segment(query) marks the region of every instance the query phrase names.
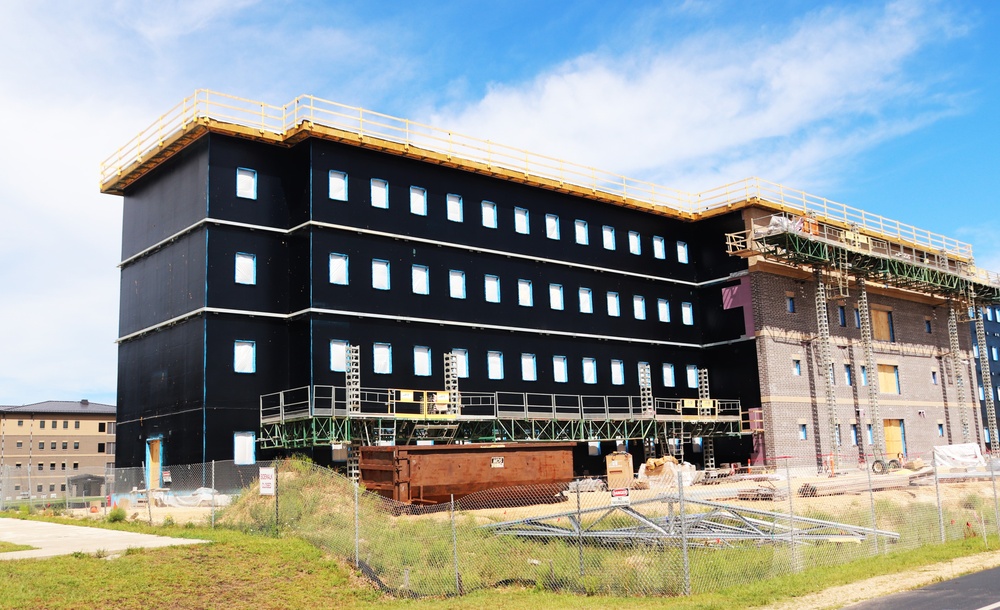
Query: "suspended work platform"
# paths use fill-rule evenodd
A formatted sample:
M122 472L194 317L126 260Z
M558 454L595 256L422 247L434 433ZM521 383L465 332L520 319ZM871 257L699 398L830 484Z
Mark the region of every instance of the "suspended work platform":
M971 249L962 244L943 239L934 240L932 235L910 239L871 229L870 225L850 225L813 216L782 212L752 220L749 230L726 234L728 254L746 257L759 256L793 265L827 269L846 275L859 276L891 286L944 297L988 303L1000 303L1000 275L976 268L971 256Z
M305 386L262 396L260 404L261 448L299 448L335 444L412 444L421 440L439 443L465 442L546 441L610 441L624 439L678 439L685 442L697 437L710 438L751 434L751 419L738 400L696 399L654 399L651 405L640 396L597 396L499 392L489 393L460 393L456 402L450 401L448 391L361 388L359 403L349 409L348 388L336 386Z

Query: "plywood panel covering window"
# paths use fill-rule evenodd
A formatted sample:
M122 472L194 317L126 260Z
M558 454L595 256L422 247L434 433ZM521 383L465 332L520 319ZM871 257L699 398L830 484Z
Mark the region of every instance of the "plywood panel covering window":
M881 393L900 394L899 378L898 373L898 367L894 365L878 364L878 375L879 389Z
M894 341L894 331L892 322L892 312L883 310L872 310L871 315L873 336L875 340L884 341Z

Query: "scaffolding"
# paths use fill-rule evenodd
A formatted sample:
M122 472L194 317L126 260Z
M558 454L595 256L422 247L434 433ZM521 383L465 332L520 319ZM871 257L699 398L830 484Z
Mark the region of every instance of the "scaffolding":
M834 391L827 306L828 296L825 278L829 277L836 288L835 298L847 297L852 279L859 291L858 307L868 386L868 418L872 433L871 448L876 457L875 468L885 470L887 457L879 410L877 367L874 356L871 314L868 298L868 284L873 281L892 287L938 297L950 301L948 327L949 341L948 366L956 387L957 407L960 411L963 442L971 442L970 421L965 403L964 380L956 308L968 307L978 312L974 319L980 350L985 350L985 338L978 303L1000 303L1000 277L978 270L973 263L970 250L958 249L917 239L905 239L891 231L881 231L877 226L846 223L834 218L781 212L752 219L747 230L726 234L728 254L749 258L758 257L797 267L814 269L816 283L817 345L820 366L824 379L831 454L836 454L836 396ZM996 420L991 393L986 391L989 375L985 357L981 357L992 449L996 450ZM814 427L819 430L818 413L814 411ZM773 207L764 201L761 207Z

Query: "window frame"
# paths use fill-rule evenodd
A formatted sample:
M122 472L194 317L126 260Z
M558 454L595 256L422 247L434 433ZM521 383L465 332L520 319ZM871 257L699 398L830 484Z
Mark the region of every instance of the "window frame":
M432 352L430 347L417 345L413 347L413 373L415 377L428 377L432 376Z
M427 191L425 188L411 185L409 191L410 204L409 205L411 214L421 216L427 216L428 205L427 198Z
M583 383L587 385L596 385L598 382L597 359L593 357L583 357L582 359Z
M662 381L664 387L676 387L676 373L674 363L662 363L661 369Z
M450 193L446 195L446 220L451 222L464 223L464 204L462 196L456 194Z
M487 377L491 380L501 380L505 377L504 373L503 352L496 350L489 350L487 353Z
M347 254L331 252L329 255L328 280L331 285L349 285L349 262L350 258ZM334 264L335 260L343 262L343 281L339 281L340 279L339 273L335 275L335 269Z
M688 326L695 326L694 317L693 302L681 302L682 320L682 324Z
M553 240L561 240L559 220L558 215L552 214L545 214L545 233L547 238Z
M234 256L234 283L241 285L257 285L256 258L255 254L243 252L236 252ZM247 273L246 265L249 264L249 277L246 277ZM243 267L241 275L241 261L245 262Z
M568 370L568 361L565 355L553 355L553 379L554 383L568 383L569 379Z
M665 260L665 240L662 236L652 235L652 241L653 255L655 259Z
M530 219L529 210L525 208L516 206L514 209L514 229L516 234L529 235L530 233Z
M587 221L579 219L575 219L574 222L574 240L576 244L585 246L589 245L589 226Z
M644 296L640 295L633 295L633 315L636 320L642 321L646 320L646 309Z
M385 291L391 290L391 266L390 261L383 259L372 258L372 288L376 290ZM384 276L385 280L384 285L378 281L381 276L381 272L377 275L377 269L381 269L384 268L385 272Z
M346 172L330 169L328 175L328 199L336 201L348 201L348 175ZM335 176L340 176L339 186L342 186L342 197L335 196Z
M256 373L256 342L252 340L238 339L233 342L233 372L239 374L252 374ZM249 349L249 361L240 363L240 347L245 351ZM242 354L243 358L246 358L246 354Z
M484 297L486 302L499 304L501 301L501 284L499 276L491 274L484 274ZM491 285L495 289L491 293Z
M683 264L689 264L690 260L689 251L689 247L687 242L677 241L676 247L678 260L678 263Z
M528 279L518 279L518 305L524 307L533 307L533 290L532 281Z
M338 339L331 339L329 350L330 359L329 370L332 372L338 372L347 373L347 355L349 344L348 340ZM338 362L342 358L343 365ZM343 368L336 368L339 366Z
M615 317L617 318L621 316L620 299L619 293L614 291L608 291L606 295L607 312L609 317Z
M370 181L370 201L371 207L378 209L389 209L389 184L387 180L373 177ZM378 193L380 196L376 197Z
M615 227L608 225L602 225L602 248L609 251L615 251L616 247L615 238Z
M449 296L454 299L467 299L467 294L466 275L463 270L459 270L449 269ZM455 293L460 289L460 294ZM460 284L456 282L460 279Z
M671 321L671 317L670 313L669 300L661 298L657 298L657 314L659 322L670 323Z
M258 200L258 175L256 170L244 167L236 167L236 197L240 199ZM250 180L250 184L252 188L252 192L248 193L241 184L241 178L246 178Z
M559 284L551 283L549 285L549 299L550 309L558 311L565 311L565 302L563 285Z
M611 384L615 386L621 386L625 385L625 372L624 361L620 359L611 359Z
M429 267L427 265L415 264L411 264L411 293L418 295L430 295Z
M641 244L641 234L637 231L629 231L628 234L629 250L630 254L637 255L641 255L642 251Z
M373 374L384 375L388 375L392 374L393 367L392 356L392 347L391 343L385 342L374 342L372 346L373 361L372 359ZM382 352L381 356L384 356L384 366L380 366L380 352Z
M496 203L488 200L482 200L481 206L482 220L482 226L485 228L494 229L498 229L498 213Z
M537 371L537 363L535 354L531 353L521 353L521 381L534 382L538 380Z
M584 314L594 314L593 304L592 289L585 287L579 287L578 292L578 312Z

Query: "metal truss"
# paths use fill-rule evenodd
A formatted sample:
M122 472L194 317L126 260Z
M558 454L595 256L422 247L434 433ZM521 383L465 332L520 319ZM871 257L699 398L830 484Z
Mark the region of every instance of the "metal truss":
M835 522L706 501L684 499L685 513L682 518L677 508L682 500L678 494L666 493L648 499L636 500L625 506L609 505L513 520L482 526L498 535L551 539L589 540L597 543L642 544L657 543L676 547L684 541L688 545L706 547L731 547L740 543L805 545L826 542L860 542L879 537L890 540L899 540L899 533ZM622 517L631 520L631 524L622 526Z

